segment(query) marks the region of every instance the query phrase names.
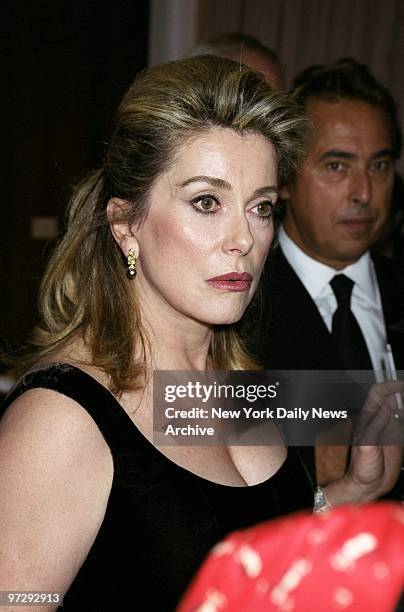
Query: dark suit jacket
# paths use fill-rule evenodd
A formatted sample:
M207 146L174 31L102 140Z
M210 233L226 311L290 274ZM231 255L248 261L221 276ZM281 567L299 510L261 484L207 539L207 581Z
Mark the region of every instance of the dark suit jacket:
M262 321L259 327L259 336L254 343L253 352L267 369L297 369L312 370L344 369L329 332L314 302L284 256L279 246L270 257L264 272L262 292ZM404 369L404 277L391 261L375 255L373 257L380 290L388 339L392 347L397 369Z
M315 304L298 277L284 256L279 246L270 256L265 268L262 286L261 322L258 326L258 336L253 339L252 352L267 370L344 370L343 364L333 344L331 336ZM397 369L404 369L404 281L400 272L392 262L378 256L373 256L381 295L388 339L392 347ZM311 475L315 474L313 449L306 447L300 449Z

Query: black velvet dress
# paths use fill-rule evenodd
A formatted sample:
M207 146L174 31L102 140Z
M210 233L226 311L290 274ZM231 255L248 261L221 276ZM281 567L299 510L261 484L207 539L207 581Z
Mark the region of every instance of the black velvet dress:
M290 512L312 506L313 488L305 466L295 448L289 448L288 457L277 473L265 482L250 487L232 487L213 483L175 464L155 448L140 432L112 394L90 376L70 365L54 364L29 373L3 402L3 410L17 397L28 389L37 388L52 389L77 401L93 418L111 450L114 466L113 483L104 519L94 543L84 563L64 598L63 611L154 612L173 611L184 590L209 549L229 532Z

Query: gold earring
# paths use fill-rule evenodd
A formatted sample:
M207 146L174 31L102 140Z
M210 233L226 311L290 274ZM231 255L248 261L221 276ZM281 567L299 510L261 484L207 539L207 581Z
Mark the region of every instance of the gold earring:
M129 279L133 279L136 275L136 265L137 259L135 254L135 250L131 247L128 252L127 259L127 275Z

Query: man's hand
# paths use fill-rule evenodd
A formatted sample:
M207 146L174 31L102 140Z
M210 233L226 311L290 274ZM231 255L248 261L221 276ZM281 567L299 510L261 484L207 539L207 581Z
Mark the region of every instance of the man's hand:
M362 410L354 431L350 463L346 474L340 480L330 483L326 488L326 495L329 502L333 505L344 503L356 503L372 500L383 495L392 489L398 479L403 459L404 427L404 417L396 418L396 400L395 393L404 393L404 382L390 382L373 385Z

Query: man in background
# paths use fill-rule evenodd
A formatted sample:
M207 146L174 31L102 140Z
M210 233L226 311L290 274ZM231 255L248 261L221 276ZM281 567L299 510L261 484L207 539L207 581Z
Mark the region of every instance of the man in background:
M284 89L285 85L281 63L275 51L266 46L254 37L236 32L222 35L209 41L200 43L191 51L191 56L206 54L212 54L221 57L225 57L247 65L262 73L273 89L278 90Z
M269 258L264 285L264 320L256 353L267 369L342 370L373 370L380 376L387 343L391 345L397 369L404 369L404 288L402 278L393 263L371 253L370 249L381 233L389 213L394 177L394 162L400 156L401 134L394 101L390 94L371 74L365 66L348 59L326 66L316 66L306 69L295 78L294 95L314 125L315 135L311 149L294 182L283 187L281 194L286 203L285 215L279 234L279 248ZM340 477L346 468L347 448L324 447L321 460L316 463L319 479L322 483Z

